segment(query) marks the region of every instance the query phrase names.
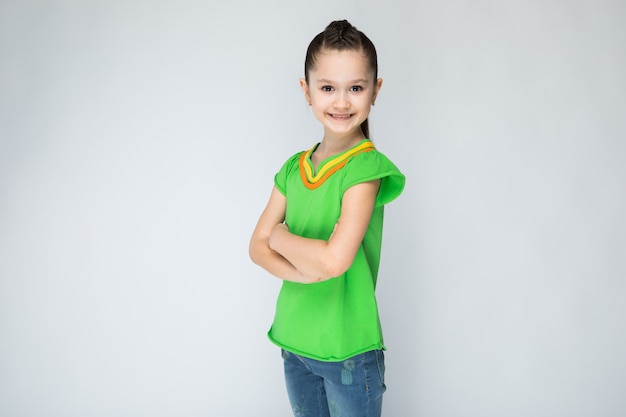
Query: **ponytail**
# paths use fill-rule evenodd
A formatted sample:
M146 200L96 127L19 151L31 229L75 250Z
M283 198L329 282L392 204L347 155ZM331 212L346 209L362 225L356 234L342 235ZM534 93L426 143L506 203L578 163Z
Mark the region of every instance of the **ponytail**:
M370 139L370 136L368 119L365 119L361 124L361 130L363 134L366 139Z

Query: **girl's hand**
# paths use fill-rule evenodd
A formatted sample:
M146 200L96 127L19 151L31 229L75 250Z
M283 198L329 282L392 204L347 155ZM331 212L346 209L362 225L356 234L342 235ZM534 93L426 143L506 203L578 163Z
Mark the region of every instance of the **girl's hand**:
M333 231L330 236L328 240L330 240L333 236L335 233L338 227L339 223L340 222L337 222L334 227Z
M288 226L284 223L279 223L275 225L273 230L272 233L277 230L282 230L289 231L289 230Z
M268 244L270 248L270 249L275 250L274 244L276 240L277 236L277 233L279 233L282 231L289 231L288 226L284 223L277 223L273 228L268 239Z

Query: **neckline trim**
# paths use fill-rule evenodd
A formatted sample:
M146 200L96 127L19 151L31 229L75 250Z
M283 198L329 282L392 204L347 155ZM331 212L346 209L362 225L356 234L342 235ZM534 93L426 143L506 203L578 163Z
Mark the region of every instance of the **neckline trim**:
M315 189L322 185L329 177L343 167L349 159L358 154L375 150L373 143L366 138L364 141L340 154L322 162L317 173L314 172L310 158L311 155L318 145L318 143L310 149L302 153L299 160L300 170L300 174L304 185L309 189Z

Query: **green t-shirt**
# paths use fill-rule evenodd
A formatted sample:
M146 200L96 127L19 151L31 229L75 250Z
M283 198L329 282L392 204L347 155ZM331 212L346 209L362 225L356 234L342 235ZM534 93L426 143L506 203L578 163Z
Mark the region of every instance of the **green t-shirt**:
M287 160L275 177L275 186L287 199L285 222L289 228L290 232L303 237L328 240L340 215L342 198L345 191L353 185L371 180L382 179L369 226L351 267L343 275L315 284L302 284L284 281L277 302L275 317L268 335L273 343L291 352L322 361L340 361L358 354L375 349L384 349L384 345L375 296L375 290L381 251L383 219L383 206L401 194L405 183L405 177L389 159L375 149L371 141L366 139L343 153L324 160L315 173L310 160L310 155L318 145L305 152L299 152Z

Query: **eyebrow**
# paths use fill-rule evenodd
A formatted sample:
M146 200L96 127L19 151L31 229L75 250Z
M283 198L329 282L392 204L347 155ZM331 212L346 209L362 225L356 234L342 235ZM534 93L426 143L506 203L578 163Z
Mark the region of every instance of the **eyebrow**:
M368 81L364 79L359 79L349 82L349 84L356 84L363 83L367 83ZM318 79L317 82L320 83L325 83L332 84L336 82L326 79Z

